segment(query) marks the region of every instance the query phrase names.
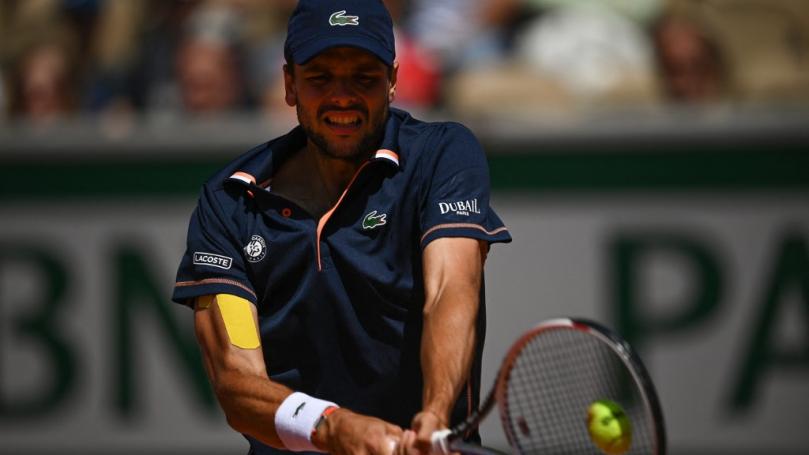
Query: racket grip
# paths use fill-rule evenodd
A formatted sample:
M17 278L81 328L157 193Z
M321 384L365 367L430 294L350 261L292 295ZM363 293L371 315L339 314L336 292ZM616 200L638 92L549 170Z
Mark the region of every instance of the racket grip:
M449 437L452 430L446 429L433 432L431 438L432 447L431 454L434 455L449 455L450 451Z

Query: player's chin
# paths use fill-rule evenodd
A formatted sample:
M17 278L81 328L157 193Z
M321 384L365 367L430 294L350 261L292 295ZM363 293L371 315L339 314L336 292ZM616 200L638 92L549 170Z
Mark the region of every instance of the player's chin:
M351 160L357 159L363 155L363 151L360 149L358 141L353 140L349 141L342 141L338 139L330 141L328 153L332 158Z
M335 125L324 123L322 130L325 134L324 135L333 146L334 148L347 149L356 148L359 144L366 133L365 132L361 125Z

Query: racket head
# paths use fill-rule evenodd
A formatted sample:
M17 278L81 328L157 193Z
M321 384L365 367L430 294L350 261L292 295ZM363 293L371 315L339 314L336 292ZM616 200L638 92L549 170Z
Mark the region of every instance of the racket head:
M620 336L600 324L584 319L565 319L546 320L527 332L510 348L499 371L494 392L504 430L509 443L517 454L604 454L591 440L587 425L588 407L597 400L610 400L620 405L631 423L632 433L630 446L624 453L629 455L640 454L664 455L666 451L666 437L663 416L655 388L640 358Z

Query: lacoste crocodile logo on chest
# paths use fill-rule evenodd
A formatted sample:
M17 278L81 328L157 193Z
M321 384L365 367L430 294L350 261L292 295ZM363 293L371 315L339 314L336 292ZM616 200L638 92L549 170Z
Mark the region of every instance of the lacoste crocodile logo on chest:
M372 211L365 216L362 222L362 226L363 230L370 230L386 224L386 214L377 214L377 211Z

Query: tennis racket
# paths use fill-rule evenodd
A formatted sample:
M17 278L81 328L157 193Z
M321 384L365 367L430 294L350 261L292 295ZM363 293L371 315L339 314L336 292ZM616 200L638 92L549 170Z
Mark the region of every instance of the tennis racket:
M467 454L495 455L503 452L463 442L464 435L475 428L497 403L503 428L512 451L519 454L623 454L666 455L666 439L663 416L654 386L639 357L625 341L612 331L594 322L582 319L554 319L540 323L519 338L510 348L499 370L494 386L479 409L454 428L433 433L433 454L456 452ZM627 424L630 435L628 446L603 448L604 439L597 440L603 445L598 446L590 425L595 402L618 404L614 417L620 417Z

